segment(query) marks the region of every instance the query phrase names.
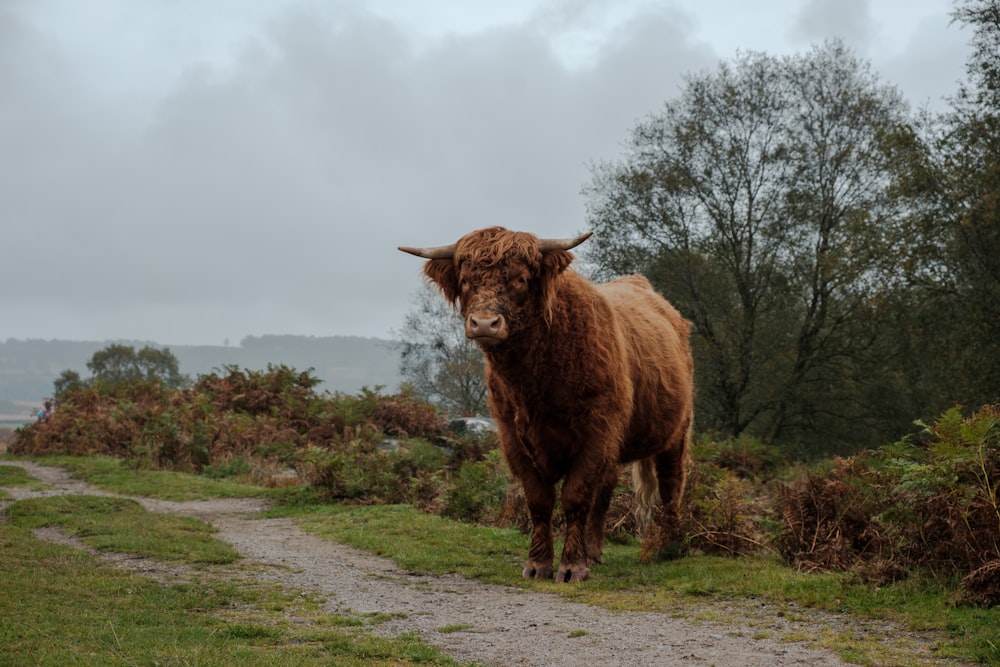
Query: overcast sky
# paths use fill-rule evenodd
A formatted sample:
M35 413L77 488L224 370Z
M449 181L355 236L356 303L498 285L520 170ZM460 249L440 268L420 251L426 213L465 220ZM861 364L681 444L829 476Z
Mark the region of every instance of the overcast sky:
M419 0L270 0L0 0L0 339L141 340L170 345L238 343L246 335L280 334L388 336L399 329L420 281L421 260L398 252L395 246L448 244L470 230L496 224L549 236L571 236L583 229L588 164L618 157L634 123L678 95L684 73L709 69L743 49L780 54L801 52L829 37L839 36L887 82L897 85L912 105L942 109L964 74L968 34L950 22L951 0Z

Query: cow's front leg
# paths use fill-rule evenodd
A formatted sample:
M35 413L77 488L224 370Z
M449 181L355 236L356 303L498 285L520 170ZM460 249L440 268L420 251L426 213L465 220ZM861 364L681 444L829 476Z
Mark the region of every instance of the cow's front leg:
M522 481L532 524L532 533L528 559L524 565L522 576L527 579L551 579L553 575L553 564L554 556L552 526L552 516L555 500L555 487L551 484L547 484L536 478L529 478Z
M556 583L572 583L584 581L589 577L590 558L588 553L587 536L587 526L594 498L594 491L586 476L572 470L563 483L562 503L566 524L566 533L563 551L556 577Z

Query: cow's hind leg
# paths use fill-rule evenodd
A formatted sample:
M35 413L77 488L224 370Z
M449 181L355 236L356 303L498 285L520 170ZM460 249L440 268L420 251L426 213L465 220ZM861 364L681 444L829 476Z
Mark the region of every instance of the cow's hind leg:
M619 470L614 466L609 466L606 470L603 480L596 485L587 524L587 533L586 538L588 560L590 564L601 564L605 537L605 524L607 512L618 481Z
M655 456L655 466L659 495L661 504L653 509L651 528L641 548L641 558L645 560L666 559L673 558L681 554L683 549L683 537L680 524L680 514L687 475L688 442L686 433L684 441Z
M663 453L656 457L656 465L660 496L662 504L659 509L659 515L655 519L661 533L659 549L660 557L678 555L682 537L680 525L680 514L687 474L686 465L686 452L681 448Z

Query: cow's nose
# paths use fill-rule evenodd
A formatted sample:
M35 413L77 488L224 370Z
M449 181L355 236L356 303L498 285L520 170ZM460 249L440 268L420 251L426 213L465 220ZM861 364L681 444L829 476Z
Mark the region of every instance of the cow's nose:
M468 325L468 333L469 337L496 337L502 328L503 320L502 315L489 313L489 314L478 313L469 316Z

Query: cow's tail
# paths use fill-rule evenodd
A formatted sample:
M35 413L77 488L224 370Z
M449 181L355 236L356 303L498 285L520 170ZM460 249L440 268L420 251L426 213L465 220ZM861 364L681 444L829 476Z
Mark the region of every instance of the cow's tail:
M659 486L653 457L649 457L633 463L632 471L633 485L637 504L636 515L639 525L644 528L652 523L653 517L653 510L656 504L660 502Z
M658 478L655 466L655 457L648 457L633 463L632 471L633 485L637 505L636 514L641 530L652 524L654 507L658 504L663 504L660 496ZM693 419L688 427L683 445L682 461L684 466L688 465L688 461L693 433Z

